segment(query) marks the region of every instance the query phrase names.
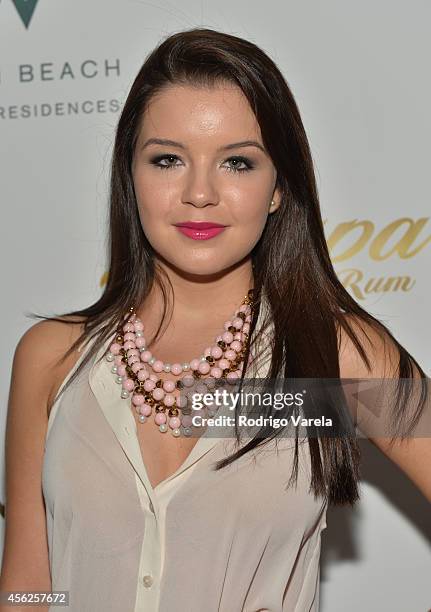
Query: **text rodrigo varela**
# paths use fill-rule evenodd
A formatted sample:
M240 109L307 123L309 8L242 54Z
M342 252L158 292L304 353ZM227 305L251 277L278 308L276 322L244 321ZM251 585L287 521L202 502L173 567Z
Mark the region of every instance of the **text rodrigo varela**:
M252 405L256 406L256 398L260 407L268 405L277 410L292 406L301 407L304 403L303 393L263 393L235 393L229 392L225 389L221 390L217 389L211 393L193 393L191 400L192 408L195 412L192 416L192 424L198 427L202 426L231 427L235 425L235 416L223 414L214 415L222 405L232 411L238 407L238 403L251 400ZM296 427L319 426L332 427L332 419L321 415L314 418L307 418L302 415L292 414L286 418L260 415L254 418L247 415L238 415L237 420L239 426L258 426L285 427L290 424ZM196 414L206 408L209 415Z

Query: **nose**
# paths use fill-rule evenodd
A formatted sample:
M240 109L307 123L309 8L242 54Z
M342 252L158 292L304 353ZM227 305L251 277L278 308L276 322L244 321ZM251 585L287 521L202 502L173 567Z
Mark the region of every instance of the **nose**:
M213 177L210 176L210 171L207 169L202 167L191 169L187 176L182 195L182 202L185 204L190 204L196 207L204 207L208 205L216 205L219 201L219 195L215 185Z

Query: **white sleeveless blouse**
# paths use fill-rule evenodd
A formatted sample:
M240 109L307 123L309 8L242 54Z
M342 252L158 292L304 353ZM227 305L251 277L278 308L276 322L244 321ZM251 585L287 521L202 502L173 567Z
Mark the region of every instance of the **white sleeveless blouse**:
M319 600L319 563L322 531L326 526L326 502L309 491L310 463L307 439L299 447L299 469L297 487L286 488L291 471L294 448L294 438L280 438L277 445L272 441L257 452L253 449L218 472L211 469L214 462L234 451L234 439L202 435L180 468L153 489L149 481L143 461L129 400L122 399L109 362L96 360L109 348L110 338L53 407L49 416L42 475L42 485L45 502L52 590L69 590L69 612L317 612ZM62 384L60 391L84 357L85 350ZM264 377L265 365L254 375Z

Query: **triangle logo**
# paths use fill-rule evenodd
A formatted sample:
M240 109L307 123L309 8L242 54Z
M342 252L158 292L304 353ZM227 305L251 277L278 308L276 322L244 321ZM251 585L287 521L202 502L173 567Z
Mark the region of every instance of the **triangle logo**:
M19 15L26 28L28 28L30 22L37 4L38 0L12 0Z

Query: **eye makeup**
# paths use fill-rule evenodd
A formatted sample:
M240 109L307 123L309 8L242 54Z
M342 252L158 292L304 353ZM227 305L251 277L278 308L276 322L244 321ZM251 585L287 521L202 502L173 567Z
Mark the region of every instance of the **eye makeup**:
M228 171L238 173L246 172L252 170L254 167L254 163L248 158L244 156L232 156L227 159L225 163L234 161L246 167L238 168L232 165L229 169L228 167ZM174 154L161 154L151 158L149 162L156 167L162 170L172 169L178 166L180 164L162 164L161 162L168 159L179 160L178 156Z

